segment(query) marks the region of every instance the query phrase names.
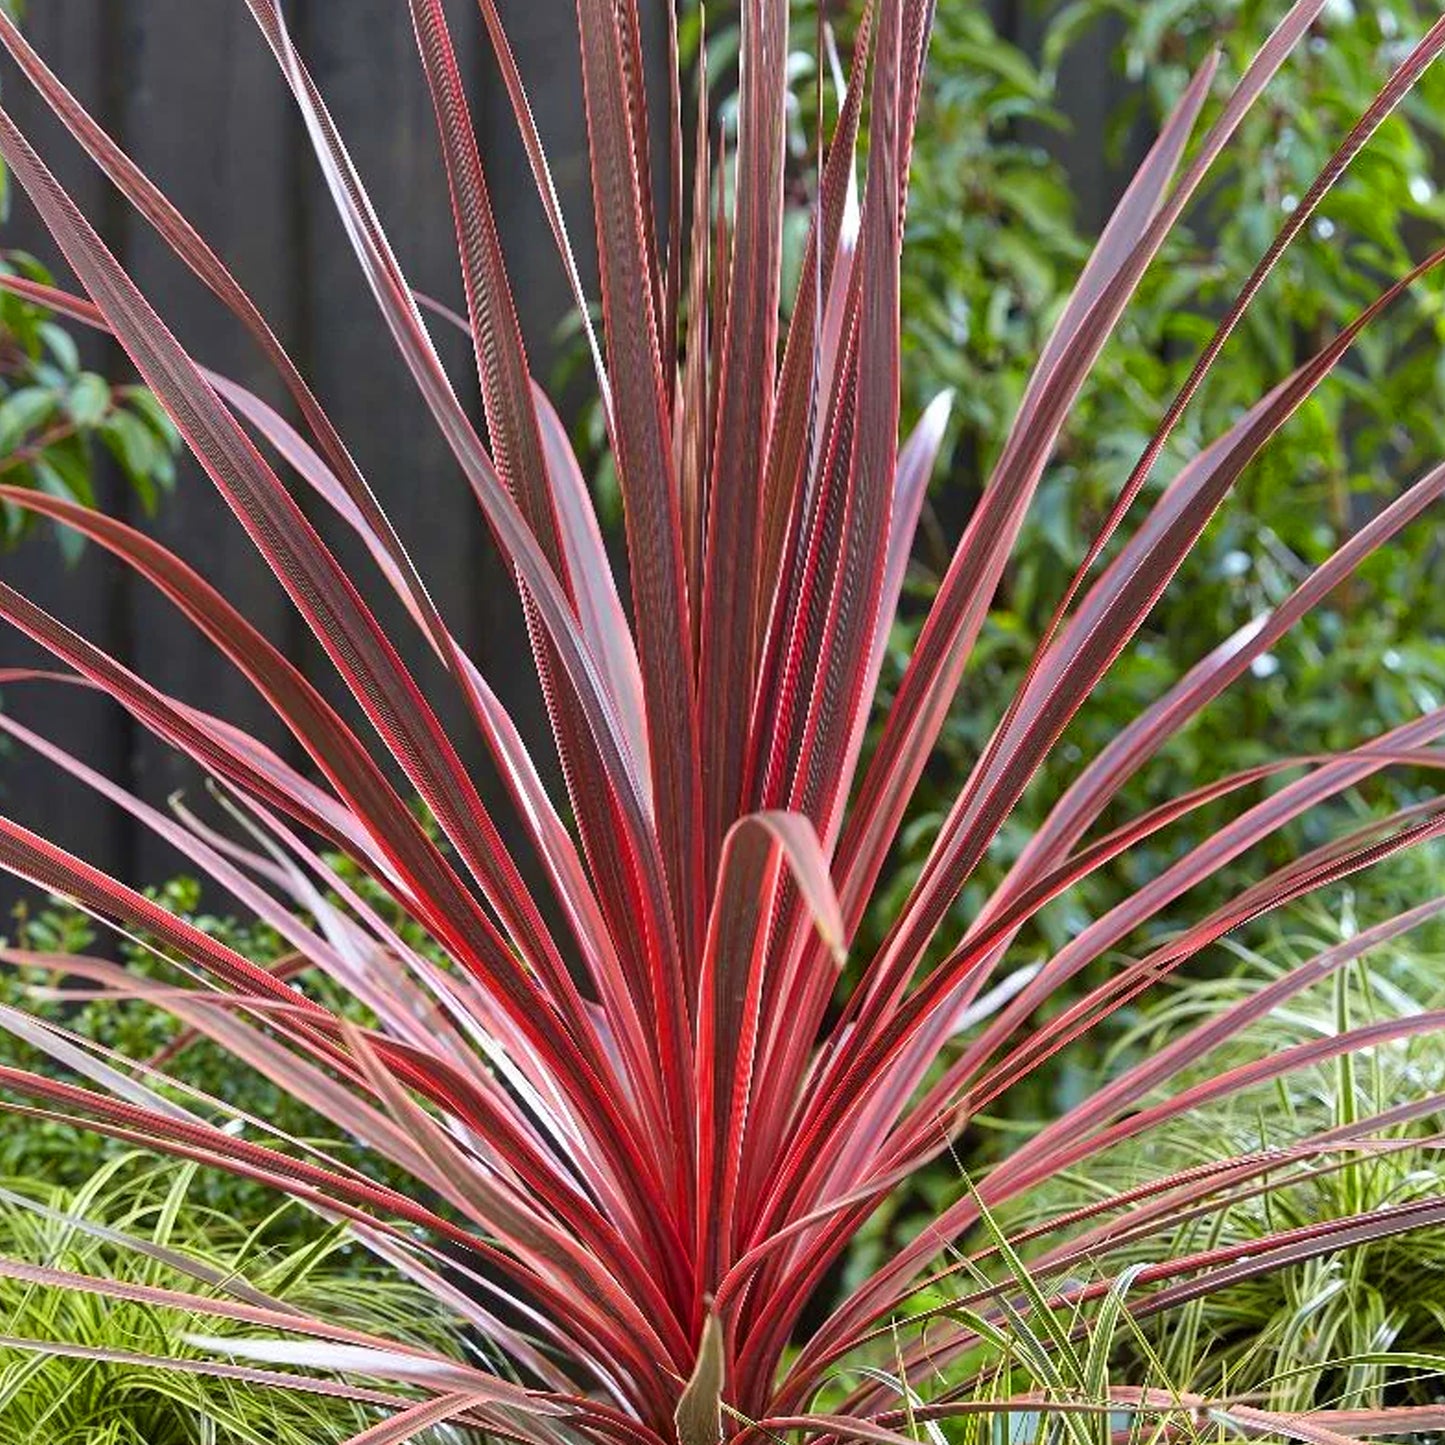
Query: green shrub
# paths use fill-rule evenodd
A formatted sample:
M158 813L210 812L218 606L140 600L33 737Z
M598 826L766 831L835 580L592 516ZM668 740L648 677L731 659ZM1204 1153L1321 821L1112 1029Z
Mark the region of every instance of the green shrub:
M1134 122L1156 126L1213 46L1223 51L1214 93L1227 94L1257 37L1285 8L1252 0L1134 4L1079 0L1056 13L1037 62L997 36L976 5L940 0L916 147L903 274L905 416L921 408L942 384L955 387L951 464L936 475L933 545L925 528L912 573L914 605L895 629L885 689L911 653L924 606L1005 433L1030 366L1087 251L1079 197L1047 147L1076 39L1107 15L1122 29L1116 147ZM1150 270L1070 419L952 712L899 855L898 890L917 876L956 777L979 756L1089 540L1239 282L1402 49L1436 17L1429 6L1345 2L1327 8L1299 56L1244 125L1208 193ZM1428 280L1386 314L1328 388L1319 389L1244 476L1142 631L1065 735L1065 752L1087 759L1180 673L1291 590L1301 576L1445 449L1445 416L1438 404L1445 319L1439 282ZM1188 784L1281 754L1334 748L1359 728L1386 729L1445 698L1445 622L1438 607L1439 542L1430 528L1404 533L1178 736L1125 795L1133 807L1154 805ZM1445 216L1431 173L1445 109L1445 76L1431 71L1330 194L1304 238L1287 252L1184 418L1157 473L1160 482L1363 307L1381 277L1405 267ZM1109 877L1091 881L1040 917L1046 944L1055 946L1157 868L1160 856L1145 848ZM1057 797L1061 774L1034 787L956 911L966 921ZM1295 831L1282 838L1280 855L1319 836Z
M205 1174L194 1165L158 1166L153 1159L123 1154L112 1159L80 1187L66 1188L30 1179L0 1183L0 1401L0 1445L327 1445L348 1439L376 1420L370 1409L346 1399L282 1389L260 1392L240 1378L131 1364L114 1356L138 1354L205 1363L207 1352L186 1346L186 1335L226 1336L247 1333L246 1326L140 1300L111 1299L4 1274L15 1263L95 1277L145 1289L213 1290L218 1298L270 1299L277 1308L322 1313L338 1324L451 1353L461 1350L458 1330L434 1299L376 1265L359 1278L345 1230L333 1230L272 1194L268 1207L240 1219L207 1203L199 1187ZM45 1348L56 1344L72 1350L60 1356ZM454 1430L444 1438L453 1445L465 1438ZM215 1282L198 1284L193 1267Z
M74 338L45 307L0 289L0 486L30 488L89 506L95 505L95 455L98 445L110 454L146 513L153 514L162 494L174 485L178 436L168 417L143 386L110 384L103 376L84 367ZM35 515L0 495L0 545L13 546L35 526ZM0 252L0 273L48 284L52 278L41 264L21 251ZM56 527L54 533L66 561L74 561L84 544L70 529Z
M1282 1408L1303 1408L1330 1393L1358 1406L1382 1403L1385 1370L1379 1356L1388 1351L1419 1353L1435 1347L1445 1334L1445 1234L1432 1229L1386 1248L1374 1245L1332 1256L1225 1294L1199 1323L1185 1320L1179 1334L1161 1344L1165 1351L1177 1350L1190 1332L1208 1331L1196 1377L1229 1378L1235 1388L1254 1388L1272 1380L1271 1400ZM1445 1092L1445 1048L1439 1035L1427 1034L1378 1050L1364 1060L1317 1069L1288 1088L1242 1097L1201 1124L1229 1132L1243 1150L1279 1147L1288 1128L1317 1132L1391 1109L1416 1089L1438 1096ZM1257 1239L1272 1228L1336 1218L1437 1195L1445 1178L1440 1132L1445 1116L1444 1103L1439 1110L1392 1129L1386 1137L1395 1148L1372 1150L1266 1200L1254 1200L1221 1211L1216 1228L1220 1239ZM1407 1015L1445 1003L1445 937L1437 927L1434 942L1396 948L1375 967L1355 967L1255 1030L1255 1047L1278 1048L1299 1039L1333 1034L1355 1022ZM1299 963L1311 943L1336 941L1353 929L1352 920L1321 917L1279 938L1269 951L1242 951L1239 974L1213 984L1193 983L1151 1021L1143 1046ZM1360 1361L1343 1377L1325 1367L1333 1357ZM1175 1247L1192 1248L1191 1230L1183 1229Z
M213 1097L368 1173L396 1179L387 1167L286 1091L238 1062L210 1040L188 1035L172 1016L141 1001L68 997L77 980L61 981L48 969L0 964L0 1005L18 1008L137 1061L165 1057L167 1074L181 1087L169 1091L180 1102L188 1089ZM0 1134L0 1175L43 1179L50 1184L79 1190L97 1167L124 1154L127 1146L55 1120L19 1121ZM183 874L146 890L147 896L254 963L272 968L289 957L284 941L270 926L203 908L201 883ZM84 955L97 944L96 929L88 916L57 898L36 909L22 903L15 911L11 940L17 947L45 955ZM273 1213L275 1192L223 1171L207 1171L195 1177L188 1198L194 1204L240 1221L257 1221ZM182 977L155 940L141 933L119 945L122 958L138 979L179 982ZM359 1024L370 1021L367 1012L324 977L310 970L295 976L296 985ZM0 1029L0 1064L67 1076L51 1059L10 1033ZM339 874L364 891L370 887L343 858L331 859ZM275 1231L302 1219L297 1210L281 1216ZM184 1049L171 1052L184 1039Z
M1251 1178L1133 1254L1139 1263L1256 1241L1279 1232L1439 1197L1445 1180L1445 1038L1429 1031L1248 1089L1193 1113L1180 1130L1144 1149L1126 1145L1096 1161L1086 1175L1071 1175L1011 1221L1019 1227L1185 1171L1224 1148L1238 1156L1280 1151L1267 1193ZM1368 1409L1406 1400L1427 1404L1438 1394L1438 1375L1410 1363L1438 1351L1445 1334L1445 1231L1433 1228L1325 1256L1240 1283L1180 1309L1148 1332L1166 1377L1202 1394L1259 1395L1271 1410ZM1445 926L1438 919L1405 938L1389 941L1261 1017L1179 1081L1186 1087L1255 1058L1376 1021L1409 1017L1445 1005ZM1235 968L1220 978L1187 980L1171 988L1121 1040L1105 1070L1157 1052L1190 1028L1239 1004L1357 932L1353 897L1346 894L1331 911L1317 905L1280 923L1257 948L1231 945ZM1368 1148L1290 1161L1286 1146L1431 1097L1437 1104L1376 1132ZM1120 1343L1125 1377L1148 1360L1127 1336Z

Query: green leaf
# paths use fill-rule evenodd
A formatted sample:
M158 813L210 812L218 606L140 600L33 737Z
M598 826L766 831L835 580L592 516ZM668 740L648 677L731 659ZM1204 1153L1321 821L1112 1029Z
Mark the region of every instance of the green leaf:
M85 506L93 508L96 504L89 451L84 440L77 436L70 436L46 448L41 458L58 476L67 490L68 495Z
M77 379L66 397L66 408L75 424L82 429L92 429L101 423L111 408L111 388L104 378L92 372L84 372Z
M31 386L13 392L0 403L0 457L7 457L21 446L30 435L50 420L57 408L56 394L48 388Z
M43 322L37 329L38 334L58 366L67 374L73 375L80 370L80 360L78 348L70 333L54 322Z
M60 473L44 456L33 462L32 469L38 489L50 495L67 500L76 500L74 493ZM61 554L67 566L74 566L84 551L84 537L70 527L58 526L54 530Z
M168 450L174 453L179 447L179 436L173 423L165 410L150 391L141 387L127 388L124 395L125 406L139 416L151 429Z

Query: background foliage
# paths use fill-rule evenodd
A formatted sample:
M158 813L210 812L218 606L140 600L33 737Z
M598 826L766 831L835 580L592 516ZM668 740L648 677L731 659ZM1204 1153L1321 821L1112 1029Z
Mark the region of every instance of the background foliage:
M1388 1399L1434 1400L1438 1379L1399 1377L1402 1358L1436 1352L1445 1324L1445 1241L1439 1230L1424 1230L1382 1246L1369 1244L1236 1286L1205 1303L1197 1301L1151 1326L1148 1340L1123 1340L1123 1373L1157 1362L1166 1377L1199 1392L1257 1393L1273 1408L1289 1411L1317 1407L1326 1399L1341 1409L1379 1407ZM1445 1042L1435 1033L1375 1049L1367 1060L1340 1060L1305 1071L1286 1088L1263 1085L1196 1112L1190 1126L1151 1150L1119 1149L1033 1205L1073 1206L1194 1166L1224 1139L1240 1154L1263 1150L1385 1112L1408 1097L1439 1096L1445 1088ZM1383 1132L1384 1146L1333 1160L1333 1167L1282 1167L1272 1190L1183 1223L1140 1259L1259 1239L1270 1232L1438 1196L1445 1173L1441 1159L1443 1109ZM1445 1002L1445 926L1437 920L1407 938L1375 949L1328 982L1316 985L1248 1029L1208 1063L1210 1070L1309 1040L1330 1037L1354 1024L1414 1015ZM1187 1028L1246 998L1316 953L1356 934L1360 899L1345 890L1326 907L1316 902L1273 926L1257 947L1228 944L1231 967L1218 978L1175 981L1121 1040L1106 1066L1113 1068L1161 1048ZM1026 1227L1031 1209L1010 1223Z
M921 548L911 577L921 605L982 485L1027 376L1086 249L1080 201L1046 143L1062 120L1052 100L1080 32L1109 20L1124 26L1116 57L1122 83L1110 143L1123 148L1134 124L1156 125L1214 46L1223 54L1214 94L1227 93L1256 40L1283 11L1278 4L1155 3L1139 6L1080 0L1051 19L1038 62L997 35L977 6L940 4L918 143L903 276L906 412L917 413L942 385L955 389L951 459L933 483L935 546ZM1076 411L1040 492L934 764L941 784L976 758L1096 527L1222 311L1332 147L1373 96L1382 75L1433 17L1420 5L1347 4L1332 6L1243 127L1212 188L1152 268ZM1445 338L1440 283L1425 282L1379 323L1247 472L1139 635L1073 726L1065 744L1090 757L1169 680L1290 591L1300 577L1445 450L1440 339ZM1129 797L1135 805L1160 802L1178 786L1286 753L1339 746L1348 736L1392 726L1445 698L1445 628L1437 595L1445 559L1436 529L1422 523L1376 558L1168 746ZM1156 473L1157 485L1360 310L1385 274L1397 274L1437 242L1445 204L1435 187L1445 76L1431 70L1326 200L1309 234L1289 250L1185 417ZM1079 890L1047 916L1054 944L1155 865L1144 849L1131 864ZM899 869L901 883L924 855L937 816L924 804ZM1044 778L1004 839L1018 848L1052 796ZM907 625L896 632L892 663L899 668L914 642ZM978 891L959 900L963 916L977 904Z
M363 1280L343 1230L328 1230L295 1206L275 1199L237 1214L210 1204L195 1165L167 1166L133 1155L119 1155L74 1189L32 1177L0 1182L0 1256L160 1289L193 1289L196 1281L167 1259L149 1257L96 1232L111 1230L181 1256L298 1310L323 1310L339 1323L450 1352L459 1348L454 1325L427 1294L372 1264ZM78 1347L196 1360L206 1357L183 1342L186 1334L246 1334L246 1327L138 1302L115 1302L15 1280L0 1279L0 1327L12 1340L0 1346L0 1441L13 1445L252 1445L324 1445L359 1432L373 1421L369 1412L345 1399L280 1390L261 1392L233 1380L80 1357L48 1356L19 1342L62 1342ZM465 1441L469 1432L452 1430L442 1439Z
M287 1135L308 1140L353 1168L414 1192L416 1183L338 1132L295 1097L238 1062L210 1040L185 1034L173 1018L139 1001L70 1000L51 974L33 968L0 966L0 1005L23 1010L135 1059L167 1057L167 1073L185 1085L251 1114ZM98 1168L127 1153L125 1145L57 1121L34 1121L29 1127L7 1130L0 1140L0 1176L34 1176L57 1188L82 1189ZM282 938L266 924L206 909L198 880L182 875L146 890L148 896L251 961L270 967L283 966L291 955ZM21 950L64 955L104 951L108 946L89 917L54 898L46 906L17 908L9 942ZM276 1203L273 1191L223 1171L201 1169L189 1184L187 1202L242 1221L270 1215ZM154 940L141 935L118 948L127 967L141 977L179 982L183 976ZM312 971L295 976L296 985L360 1025L374 1022L355 1000ZM0 1031L0 1063L63 1075L53 1060L7 1032ZM335 855L333 865L379 907L391 903L347 861ZM283 1211L271 1228L273 1239L305 1224L300 1210ZM432 946L408 919L403 929L414 946Z
M1035 57L1001 37L978 6L940 3L914 163L903 280L905 416L917 414L942 385L955 390L950 452L935 479L910 582L918 621L985 479L1035 358L1087 251L1086 217L1100 199L1079 196L1049 145L1069 122L1055 106L1073 45L1099 25L1116 35L1120 96L1106 139L1117 156L1154 128L1214 46L1221 51L1216 103L1283 6L1256 2L1123 4L1081 0L1052 14ZM1367 105L1387 68L1434 17L1424 5L1346 4L1332 5L1242 128L1212 187L1151 269L1084 395L1051 465L927 776L893 876L875 914L885 919L922 864L957 777L978 757L1093 533L1227 303L1340 135ZM1141 632L1065 735L1063 756L1094 756L1137 711L1221 641L1287 596L1302 576L1445 451L1442 290L1429 280L1387 314L1245 474ZM1177 736L1125 791L1132 809L1153 805L1195 783L1280 755L1337 747L1362 730L1381 731L1445 700L1445 546L1426 518L1381 552ZM1358 312L1386 274L1396 274L1437 244L1445 203L1437 189L1445 76L1432 69L1328 197L1308 234L1290 249L1186 414L1145 495ZM1043 942L1055 947L1173 857L1174 834L1075 888L1039 918ZM1004 874L1062 781L1040 777L955 909L965 919ZM1389 867L1362 885L1367 920L1401 894ZM1361 814L1407 797L1409 780L1396 775L1350 803ZM896 628L883 688L899 676L917 634L906 619ZM1278 839L1272 861L1323 839L1317 816ZM1071 1095L1100 1060L1074 1057L1055 1071L1050 1085ZM1186 901L1192 917L1210 901L1198 892Z
M45 310L7 292L0 292L0 484L35 488L62 498L94 506L96 449L101 446L113 458L146 515L153 514L162 495L174 485L177 438L169 418L142 385L111 385L102 375L84 367L74 337ZM0 545L13 546L35 525L34 515L0 499ZM0 252L0 269L44 282L52 280L44 266L23 252ZM63 527L53 529L66 561L74 561L84 541Z
M53 495L94 506L96 447L101 446L111 455L146 514L152 514L162 494L174 485L178 439L168 416L143 386L110 384L102 375L83 366L80 351L71 333L42 308L7 292L0 292L0 484L37 488ZM0 546L13 546L35 526L34 516L0 499ZM0 250L0 271L48 283L53 279L41 263L23 251ZM65 559L72 562L84 543L69 529L53 529ZM9 218L11 197L8 174L0 164L0 226ZM0 9L21 20L25 9L19 0L0 0Z

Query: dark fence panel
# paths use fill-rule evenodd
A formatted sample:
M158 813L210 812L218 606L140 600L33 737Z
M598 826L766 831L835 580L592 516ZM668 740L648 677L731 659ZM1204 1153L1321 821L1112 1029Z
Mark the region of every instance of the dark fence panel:
M354 263L278 74L241 0L50 0L31 6L26 30L38 49L214 245L257 300L346 437L457 634L534 738L543 724L519 612L478 510L395 355ZM413 284L456 305L460 297L447 196L404 0L292 0L287 13ZM241 724L292 756L295 750L246 683L157 596L90 548L79 568L63 568L51 537L42 534L0 564L4 576L166 690ZM3 100L195 355L278 403L278 388L240 327L186 272L79 154L7 64ZM571 306L475 4L462 3L452 12L534 370L546 377L555 363L556 328ZM502 0L501 10L532 97L589 291L596 293L573 0ZM176 491L148 527L195 564L342 704L334 673L210 484L186 462ZM180 865L168 848L49 766L13 752L0 761L0 807L129 880L155 881ZM199 784L193 771L102 700L66 688L9 687L3 705L156 805ZM1083 168L1095 151L1108 84L1103 47L1072 66L1066 103L1080 119L1077 157L1086 192L1103 198L1113 179ZM318 506L306 509L402 638L413 632L350 537ZM21 198L4 241L55 257ZM467 343L439 327L437 339L461 393L469 398ZM449 697L433 662L414 644L405 651L434 696ZM1025 0L1007 0L998 17L1005 32L1026 39ZM653 0L646 42L658 75L666 15ZM39 653L7 634L0 663L30 662ZM107 506L135 512L113 476L100 479ZM122 359L91 339L93 361L123 375ZM456 737L469 736L457 707L442 707ZM653 84L660 131L666 87Z
M121 863L129 857L133 831L127 818L78 794L50 764L13 751L0 760L1 804L7 813L102 863ZM0 562L5 579L44 603L100 646L125 656L130 639L128 598L118 569L101 564L64 572L52 540L40 538ZM77 3L47 5L31 18L30 35L74 91L111 127L117 126L121 84L113 59L121 48L117 9L106 0L81 0ZM122 781L130 774L131 729L108 704L78 689L27 685L5 689L3 706L24 721L38 723L53 740ZM62 182L90 216L114 220L105 183L87 160L61 139L61 130L6 68L3 99L19 125L36 140ZM40 240L25 202L17 197L6 244L24 244L48 257L52 249ZM7 628L0 653L5 665L46 664L46 656ZM114 508L121 503L113 477L99 478L101 503ZM92 365L100 362L106 350L94 340L80 337ZM0 879L6 898L15 896L15 884Z

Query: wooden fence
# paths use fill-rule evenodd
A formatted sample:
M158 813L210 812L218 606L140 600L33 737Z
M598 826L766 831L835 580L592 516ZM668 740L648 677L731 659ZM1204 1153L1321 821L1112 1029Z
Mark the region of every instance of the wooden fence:
M27 34L53 67L208 238L255 297L346 437L456 631L532 738L544 727L513 595L463 481L394 355L326 197L283 85L241 0L47 0L29 5ZM405 0L290 0L286 10L413 284L454 301L459 292L444 178L436 157L433 116L416 64ZM287 754L294 752L247 684L155 594L91 548L78 568L64 569L48 535L0 561L0 573L165 690L241 723ZM191 279L62 133L7 63L0 97L195 355L277 401L276 387L238 324ZM464 2L452 11L534 369L545 376L568 301L476 9ZM194 563L340 702L325 660L214 491L189 463L150 528ZM586 275L591 276L589 205L572 0L499 0L531 94ZM0 809L134 882L156 881L180 866L175 856L125 815L60 776L54 767L14 751L0 760ZM2 705L154 803L199 785L193 772L105 701L56 686L9 687ZM1105 206L1115 179L1099 169L1097 138L1112 83L1104 40L1073 57L1063 103L1079 123L1062 150L1092 213ZM4 240L54 256L21 198ZM1036 25L1026 0L1010 0L995 14L1004 32L1025 40ZM365 578L375 577L343 530L310 508L321 531ZM0 664L26 663L40 656L13 633L4 636ZM466 343L439 333L446 363L464 376ZM665 14L653 3L648 40L656 71ZM100 479L107 506L135 510L111 476ZM414 647L407 650L425 682L440 682L437 669ZM413 634L396 608L379 607L401 636ZM95 365L119 365L98 342L88 343ZM468 734L455 709L443 711L458 738Z

